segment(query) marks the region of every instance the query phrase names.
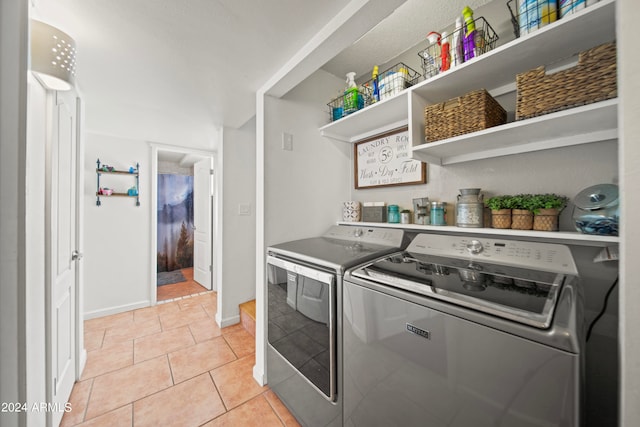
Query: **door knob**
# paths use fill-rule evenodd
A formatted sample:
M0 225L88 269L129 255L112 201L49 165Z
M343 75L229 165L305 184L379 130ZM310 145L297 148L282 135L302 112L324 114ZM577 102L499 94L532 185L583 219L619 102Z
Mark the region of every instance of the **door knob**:
M83 254L76 250L75 249L72 253L72 259L73 261L77 261L83 258Z

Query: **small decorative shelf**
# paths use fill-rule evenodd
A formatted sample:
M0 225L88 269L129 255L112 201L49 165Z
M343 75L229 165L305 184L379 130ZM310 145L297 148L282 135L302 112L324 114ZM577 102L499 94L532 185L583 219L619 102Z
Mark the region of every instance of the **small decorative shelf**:
M131 197L136 199L136 206L140 206L139 195L139 163L136 163L135 170L132 166L128 171L122 171L116 170L112 167L105 165L101 165L100 159L97 159L97 164L96 173L97 177L96 198L96 205L101 207L101 197ZM101 186L101 177L103 174L110 175L127 175L135 178L135 185L130 188L128 192L106 192Z

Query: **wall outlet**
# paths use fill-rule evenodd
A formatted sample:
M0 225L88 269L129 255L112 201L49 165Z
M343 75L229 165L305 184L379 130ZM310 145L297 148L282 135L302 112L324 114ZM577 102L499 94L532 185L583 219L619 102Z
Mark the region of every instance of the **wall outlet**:
M293 135L289 133L283 132L282 137L282 149L288 151L293 151Z

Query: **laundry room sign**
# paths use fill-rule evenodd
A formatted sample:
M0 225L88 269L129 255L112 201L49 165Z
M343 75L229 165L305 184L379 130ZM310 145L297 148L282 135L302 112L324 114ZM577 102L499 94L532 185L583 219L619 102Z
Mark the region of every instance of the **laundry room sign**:
M411 148L407 127L354 143L354 160L355 188L359 189L389 186L419 184L426 184L426 164L410 158Z

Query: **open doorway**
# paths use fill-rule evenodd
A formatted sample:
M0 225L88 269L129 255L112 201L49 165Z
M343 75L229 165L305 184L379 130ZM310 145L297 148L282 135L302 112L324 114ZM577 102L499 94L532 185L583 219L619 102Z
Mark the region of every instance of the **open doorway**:
M212 213L212 181L211 177L212 157L204 154L179 151L179 149L158 149L154 176L155 188L155 223L156 247L154 260L156 276L155 296L157 302L164 301L213 290L212 275L212 244L213 240Z

